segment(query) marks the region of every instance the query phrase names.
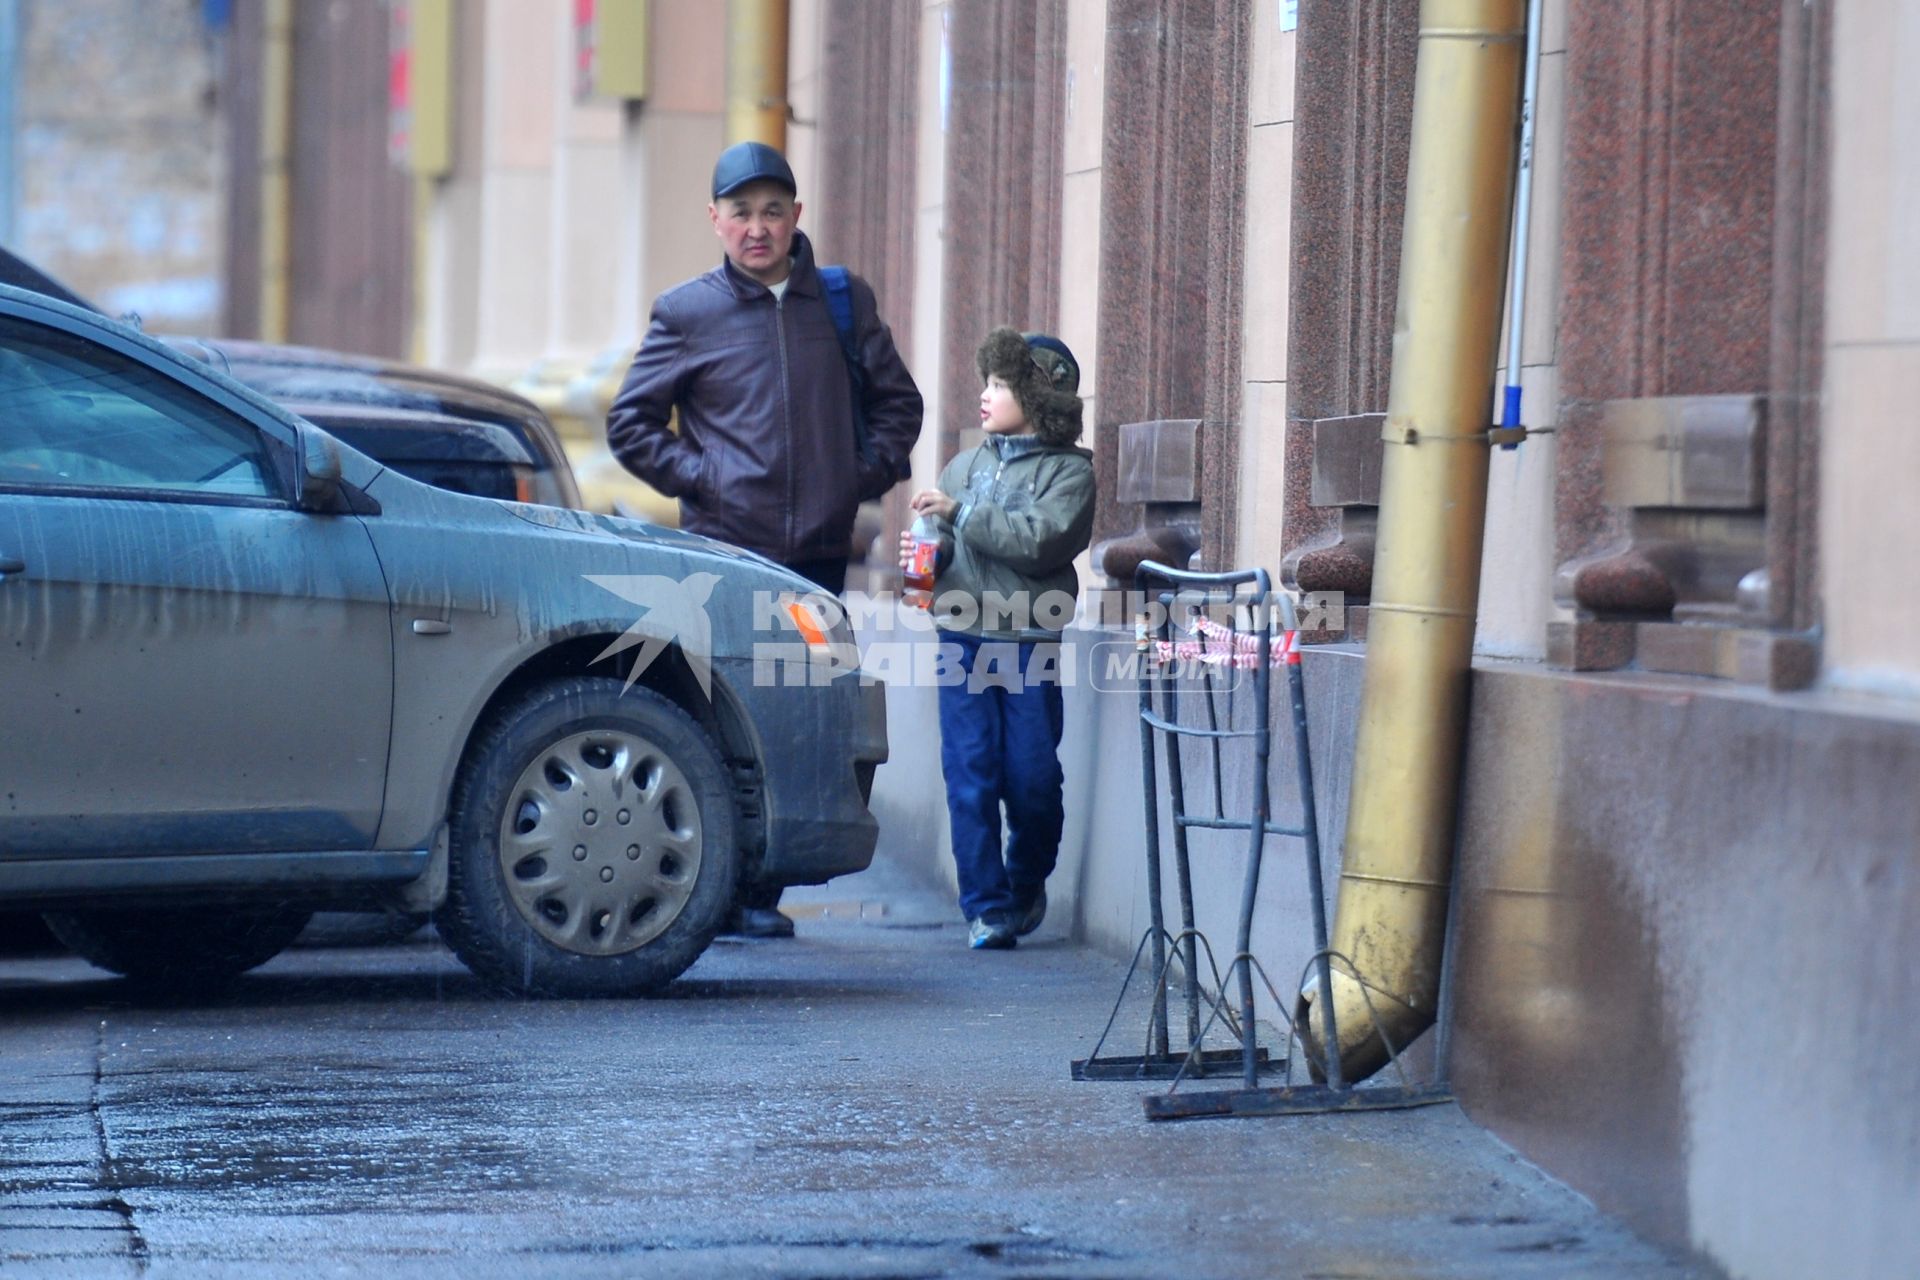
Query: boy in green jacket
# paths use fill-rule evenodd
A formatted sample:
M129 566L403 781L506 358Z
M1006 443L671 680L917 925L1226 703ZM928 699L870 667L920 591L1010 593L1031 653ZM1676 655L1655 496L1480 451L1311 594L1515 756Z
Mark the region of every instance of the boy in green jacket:
M985 443L952 459L935 488L913 496L914 511L941 520L941 552L932 608L943 649L939 707L943 765L960 899L973 949L1006 949L1039 926L1046 911L1045 881L1055 865L1064 820L1063 779L1058 753L1064 719L1057 641L1074 614L1079 580L1072 561L1090 544L1096 481L1091 454L1073 445L1082 431L1078 364L1064 343L1054 337L999 328L990 333L976 357L985 385L980 401ZM902 535L903 568L912 541Z

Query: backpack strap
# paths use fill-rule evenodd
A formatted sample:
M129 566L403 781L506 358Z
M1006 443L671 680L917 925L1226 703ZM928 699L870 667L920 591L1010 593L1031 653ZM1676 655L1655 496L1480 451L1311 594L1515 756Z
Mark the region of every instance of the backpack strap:
M844 356L850 367L858 367L858 362L854 345L854 317L850 278L846 267L835 265L819 266L818 271L826 291L826 299Z
M848 372L852 390L853 424L857 455L863 462L871 458L865 411L866 373L855 348L853 303L849 273L844 266L829 265L817 268L825 289L826 300Z
M828 307L847 368L852 389L853 422L857 456L864 462L873 460L866 419L866 399L869 381L855 344L855 319L850 274L844 266L830 265L817 268L824 286ZM909 473L908 465L903 460L898 477L905 479Z

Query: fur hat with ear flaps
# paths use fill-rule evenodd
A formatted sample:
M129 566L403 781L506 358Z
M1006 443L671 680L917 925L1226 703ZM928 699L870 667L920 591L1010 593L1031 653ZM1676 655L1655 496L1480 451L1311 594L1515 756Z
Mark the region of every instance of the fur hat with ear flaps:
M1022 334L1009 327L994 328L978 350L976 359L981 377L999 376L1011 389L1026 421L1042 443L1051 446L1072 445L1082 432L1082 403L1078 392L1079 366L1067 346L1057 338L1042 334Z

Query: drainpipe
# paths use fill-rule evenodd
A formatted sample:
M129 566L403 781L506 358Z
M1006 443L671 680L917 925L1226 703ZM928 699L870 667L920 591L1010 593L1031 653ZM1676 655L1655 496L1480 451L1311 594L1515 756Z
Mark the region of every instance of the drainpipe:
M457 95L455 84L456 9L452 0L413 0L403 14L405 47L398 51L405 67L406 119L405 148L401 158L412 177L412 280L410 352L414 362L427 365L441 358L434 346L436 251L442 244L437 232L440 185L453 171ZM481 16L469 7L465 21L480 22Z
M1527 43L1518 165L1507 314L1508 345L1505 363L1506 374L1498 439L1503 450L1514 451L1524 436L1522 425L1522 342L1525 314L1525 296L1538 90L1543 0L1528 0Z
M1371 1073L1433 1022L1437 1005L1480 565L1489 459L1487 442L1513 184L1526 0L1422 0L1407 195L1369 631L1347 832L1333 937L1333 996L1341 1075L1350 1082ZM1324 1052L1325 1033L1316 983L1302 993L1316 1050Z
M289 328L290 202L292 127L292 0L265 0L262 59L259 160L260 190L260 280L259 337L266 342L286 342Z
M788 0L728 0L727 117L726 142L759 141L785 151L788 110Z

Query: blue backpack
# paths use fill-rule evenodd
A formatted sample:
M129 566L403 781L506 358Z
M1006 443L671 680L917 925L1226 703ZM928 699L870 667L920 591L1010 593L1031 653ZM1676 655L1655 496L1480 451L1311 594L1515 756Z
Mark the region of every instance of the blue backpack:
M849 272L845 267L831 265L818 268L826 293L826 300L847 368L852 389L853 423L857 455L862 462L873 461L866 417L866 400L869 379L855 347L855 325ZM907 479L910 474L909 464L903 459L897 471L897 479Z

